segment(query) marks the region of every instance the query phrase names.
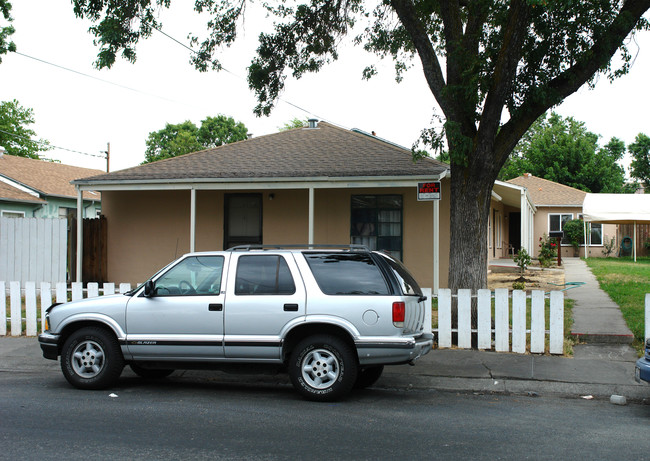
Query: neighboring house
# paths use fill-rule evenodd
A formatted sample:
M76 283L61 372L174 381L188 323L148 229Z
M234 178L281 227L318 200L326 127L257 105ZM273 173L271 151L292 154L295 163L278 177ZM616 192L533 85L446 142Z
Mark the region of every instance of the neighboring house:
M64 218L77 216L77 194L75 188L71 183L74 179L100 174L101 170L83 168L52 162L8 155L0 155L0 217L19 217ZM99 193L94 191L84 191L83 196L83 217L95 217L101 212L101 197Z
M424 287L447 287L449 259L450 186L448 165L429 158L414 163L410 150L358 130L349 130L311 120L309 127L289 130L110 173L73 181L81 191L94 190L102 192L102 212L107 218L107 245L108 279L117 282L139 282L187 251L214 250L245 244L363 244L373 249L385 250L404 261ZM493 195L495 211L525 209L521 228L516 232L528 245L532 245L532 230L523 227L534 211L523 187L498 182ZM418 182L441 181L441 201L417 201ZM494 241L508 239L506 231Z
M550 232L562 231L565 222L582 217L582 207L586 192L529 174L525 174L506 182L524 187L528 190L533 203L537 209L534 225L534 258L538 255L539 247L538 243L544 234L549 235ZM604 248L603 243L616 236L616 225L606 224L589 224L587 231L587 245L590 257L597 257L604 256ZM568 241L562 240L562 256L574 256L574 251ZM580 256L584 257L586 248L583 244L580 249Z

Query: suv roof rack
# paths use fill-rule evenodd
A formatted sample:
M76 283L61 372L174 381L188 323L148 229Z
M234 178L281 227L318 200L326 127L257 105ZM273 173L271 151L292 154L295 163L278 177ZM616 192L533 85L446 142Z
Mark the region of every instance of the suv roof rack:
M227 251L247 251L254 250L277 249L342 249L352 251L359 251L368 252L372 251L367 246L359 244L345 244L341 245L331 244L292 244L272 245L250 244L248 245L240 245L229 248Z

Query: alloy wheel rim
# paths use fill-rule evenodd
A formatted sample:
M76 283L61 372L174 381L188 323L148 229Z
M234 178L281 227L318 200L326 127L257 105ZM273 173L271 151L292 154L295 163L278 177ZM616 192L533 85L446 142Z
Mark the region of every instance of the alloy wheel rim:
M81 342L74 350L71 357L71 365L77 375L86 379L95 377L102 371L105 362L104 357L104 352L101 346L96 341L86 340L88 341Z
M320 348L309 352L304 358L301 365L302 378L312 387L319 390L326 389L334 385L340 374L340 364L337 358L330 350Z

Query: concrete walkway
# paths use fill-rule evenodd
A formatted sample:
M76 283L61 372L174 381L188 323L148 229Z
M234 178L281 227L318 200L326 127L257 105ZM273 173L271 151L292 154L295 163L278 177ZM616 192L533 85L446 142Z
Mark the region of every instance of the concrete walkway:
M565 296L575 301L573 312L574 323L572 329L571 334L579 338L581 342L596 343L631 344L634 338L626 324L619 308L604 291L600 289L598 282L584 261L578 258L563 258L563 264L565 271L565 282L585 282L585 285L565 291Z

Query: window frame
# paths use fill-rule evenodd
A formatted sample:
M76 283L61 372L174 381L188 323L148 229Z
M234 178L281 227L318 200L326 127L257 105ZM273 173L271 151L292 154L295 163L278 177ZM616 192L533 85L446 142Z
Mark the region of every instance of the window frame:
M403 194L352 194L350 197L350 244L365 244L370 250L383 251L396 257L395 252L399 252L399 260L404 261L404 199ZM366 235L362 235L356 232L355 225L354 215L355 210L372 210L373 217L373 221L369 223L357 223L360 224L372 224L374 227L374 233ZM392 225L399 224L399 235L384 235L379 232L382 224ZM383 211L399 211L399 222L391 221L380 221L380 213ZM399 242L398 249L392 248L380 248L379 241L383 238L398 238ZM375 207L354 207L355 199L359 199L364 197L371 198L375 201ZM399 200L399 207L393 208L383 207L379 206L380 199L388 199L391 198ZM374 245L369 245L362 240L369 239L374 240Z

